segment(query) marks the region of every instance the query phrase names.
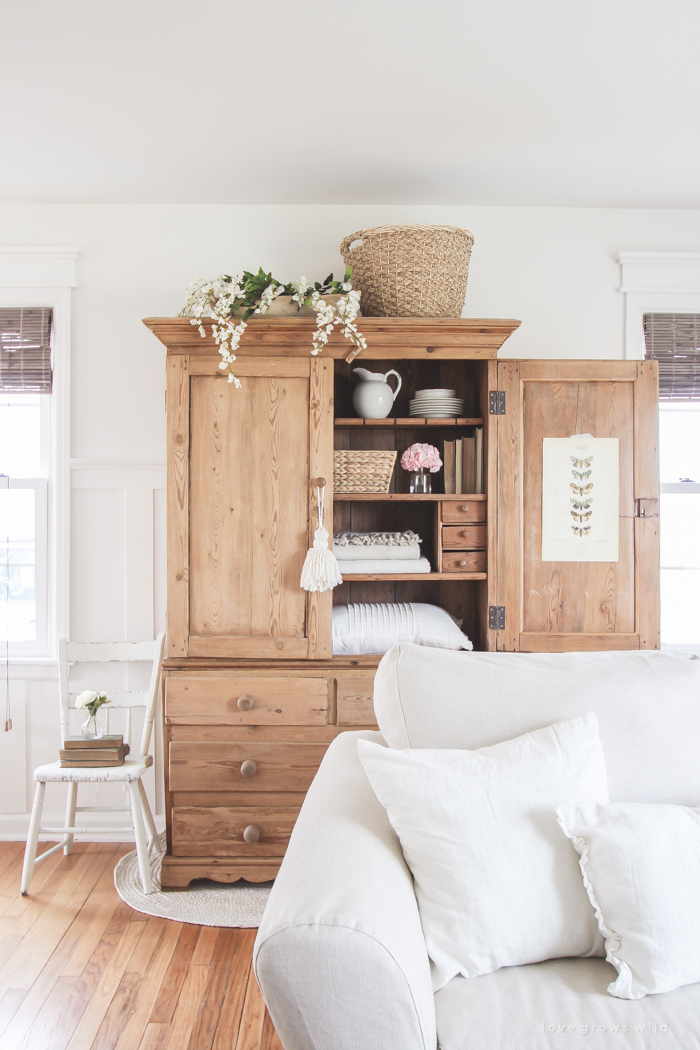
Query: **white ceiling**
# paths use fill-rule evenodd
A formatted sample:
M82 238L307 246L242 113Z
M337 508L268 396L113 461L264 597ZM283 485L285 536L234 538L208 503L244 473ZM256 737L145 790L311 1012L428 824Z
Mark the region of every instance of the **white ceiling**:
M0 200L42 202L487 204L700 208L699 62L700 4L691 0L402 0L263 0L206 0L120 0L0 0Z

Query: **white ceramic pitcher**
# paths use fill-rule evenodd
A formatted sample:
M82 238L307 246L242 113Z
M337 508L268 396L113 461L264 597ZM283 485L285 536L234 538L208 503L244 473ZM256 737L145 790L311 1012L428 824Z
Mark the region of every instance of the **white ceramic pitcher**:
M388 417L401 387L402 381L399 373L392 369L384 374L371 372L366 369L359 367L353 370L360 380L353 393L353 405L355 410L360 417L368 419L382 419ZM388 383L388 378L391 374L397 378L397 385L394 391Z

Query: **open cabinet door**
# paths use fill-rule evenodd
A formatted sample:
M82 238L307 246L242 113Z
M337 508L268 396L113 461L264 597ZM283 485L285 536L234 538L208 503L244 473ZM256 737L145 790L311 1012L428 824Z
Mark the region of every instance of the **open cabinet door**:
M498 476L497 608L490 612L498 618L497 649L507 651L544 652L659 649L659 554L658 365L651 361L584 361L506 360L498 363L499 413L497 420ZM582 434L619 440L619 544L617 561L543 561L543 438L567 438Z

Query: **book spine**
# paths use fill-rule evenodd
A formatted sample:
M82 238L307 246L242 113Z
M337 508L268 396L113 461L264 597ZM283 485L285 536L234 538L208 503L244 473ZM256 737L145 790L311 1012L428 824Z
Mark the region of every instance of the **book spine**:
M444 475L444 490L446 494L453 494L455 491L455 440L446 440L444 443L443 465Z
M454 491L457 495L462 493L463 448L463 443L461 439L456 440L455 455L455 486Z

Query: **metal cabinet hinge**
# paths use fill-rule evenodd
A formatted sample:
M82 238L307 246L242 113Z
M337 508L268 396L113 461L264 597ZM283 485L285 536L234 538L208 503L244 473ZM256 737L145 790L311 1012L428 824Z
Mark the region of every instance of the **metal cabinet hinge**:
M505 630L505 606L489 606L489 630Z
M504 415L506 414L506 396L505 391L494 390L489 392L489 414Z

